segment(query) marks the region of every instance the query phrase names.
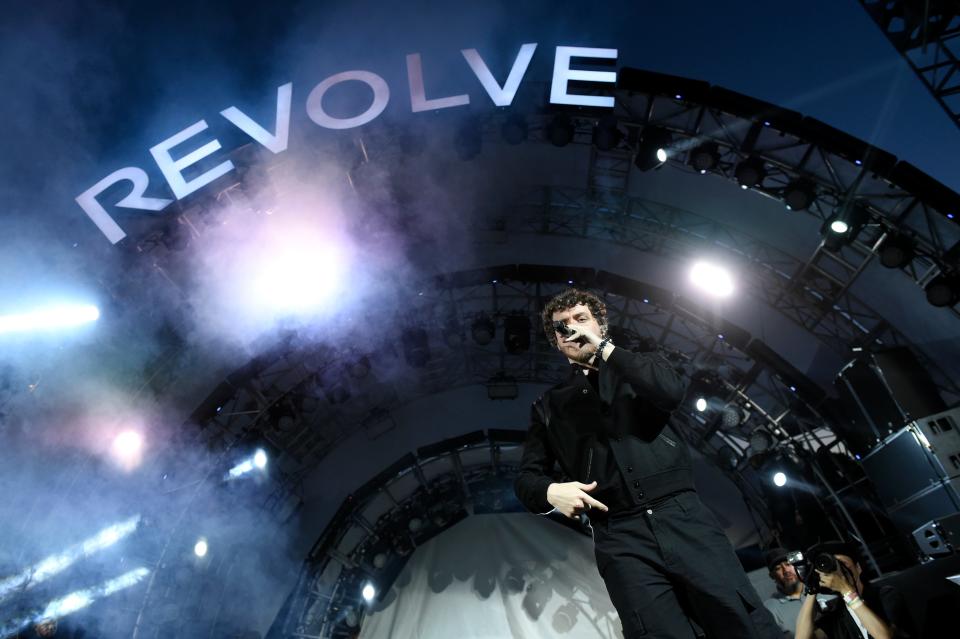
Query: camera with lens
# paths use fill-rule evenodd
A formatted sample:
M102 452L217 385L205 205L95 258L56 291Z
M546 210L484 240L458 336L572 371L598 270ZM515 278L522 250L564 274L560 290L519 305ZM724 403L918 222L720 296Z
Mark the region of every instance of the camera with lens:
M834 555L822 552L815 555L812 562L806 559L801 551L794 551L787 554L787 561L796 569L798 576L805 586L806 593L817 594L821 592L821 587L818 571L825 573L837 572L840 568L839 564Z

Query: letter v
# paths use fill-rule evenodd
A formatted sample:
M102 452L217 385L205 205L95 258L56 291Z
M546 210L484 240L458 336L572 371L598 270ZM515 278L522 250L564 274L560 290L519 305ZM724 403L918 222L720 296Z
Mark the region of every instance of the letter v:
M288 83L279 87L277 93L277 109L274 135L269 132L237 108L232 106L222 111L221 115L255 140L275 154L285 151L288 145L291 105L292 83Z
M476 49L465 49L461 52L496 106L509 106L512 102L521 81L528 67L537 46L536 42L522 45L506 81L502 88L497 82Z

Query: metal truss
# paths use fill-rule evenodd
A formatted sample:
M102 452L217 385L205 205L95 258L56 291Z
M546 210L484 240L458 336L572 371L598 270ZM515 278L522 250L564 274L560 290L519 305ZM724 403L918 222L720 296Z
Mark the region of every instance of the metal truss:
M587 190L538 186L529 190L510 214L493 222L508 232L566 236L614 242L646 252L681 258L702 254L705 248L719 248L738 261L743 279L741 285L747 297L763 302L806 330L841 356L849 356L851 348L885 345L909 345L909 340L886 322L880 315L849 291L853 280L866 267L867 258L856 269L842 257L819 246L810 260L803 262L736 229L695 213L664 204L643 199L622 197L611 208L609 197L598 203ZM942 391L949 397L960 397L960 387L925 355L914 348L915 353L934 374Z
M960 9L955 2L947 0L859 0L862 6L948 115L955 125L960 126L960 46Z

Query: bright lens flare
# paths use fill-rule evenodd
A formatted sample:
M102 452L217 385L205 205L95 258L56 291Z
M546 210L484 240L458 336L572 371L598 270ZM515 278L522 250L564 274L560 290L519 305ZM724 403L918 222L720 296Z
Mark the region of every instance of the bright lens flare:
M666 162L668 158L668 154L665 148L658 148L656 152L656 156L658 161L662 163Z
M95 321L100 317L99 309L92 305L74 305L64 304L47 307L24 313L16 314L0 315L0 334L20 332L32 332L77 326Z
M732 294L734 289L733 280L729 272L725 269L716 265L706 262L697 262L692 267L690 273L690 280L696 287L712 296L720 298L728 297Z
M700 397L696 400L695 405L696 409L700 412L704 412L707 408L707 402L705 398Z
M787 478L784 472L776 472L773 477L773 481L775 485L779 487L783 487L787 482Z
M253 463L257 468L262 469L266 468L267 462L267 456L265 451L259 448L255 453L253 457Z
M372 584L368 583L363 587L362 595L365 601L369 603L373 600L376 594L376 591Z
M331 297L341 284L341 256L329 245L320 245L300 240L277 242L277 249L261 262L254 275L251 286L252 303L272 314L283 315L300 315L318 311Z
M114 439L111 451L116 461L124 468L129 470L139 465L142 457L143 447L143 438L141 434L133 430L125 430L118 434Z

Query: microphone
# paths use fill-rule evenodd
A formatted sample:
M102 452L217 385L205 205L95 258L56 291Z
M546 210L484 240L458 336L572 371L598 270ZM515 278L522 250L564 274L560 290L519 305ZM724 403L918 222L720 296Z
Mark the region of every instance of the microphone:
M554 321L553 325L556 332L557 332L565 336L570 336L575 332L568 327L561 321Z

